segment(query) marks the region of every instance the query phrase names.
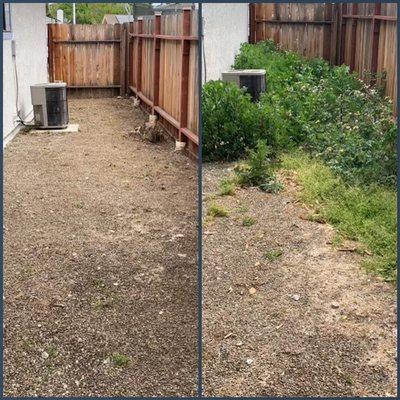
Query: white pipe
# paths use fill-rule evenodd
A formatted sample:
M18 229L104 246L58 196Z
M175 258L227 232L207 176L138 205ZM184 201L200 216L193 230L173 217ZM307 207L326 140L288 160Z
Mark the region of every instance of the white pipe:
M72 3L72 23L75 24L76 24L76 3Z
M64 16L63 11L62 9L58 9L57 12L57 22L58 24L62 24L64 21Z

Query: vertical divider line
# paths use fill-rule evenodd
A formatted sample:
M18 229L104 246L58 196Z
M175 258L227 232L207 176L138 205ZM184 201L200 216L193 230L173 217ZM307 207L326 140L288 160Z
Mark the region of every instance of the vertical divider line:
M398 95L400 92L400 80L397 78L397 99L396 97L397 105L397 113L396 117L397 125L397 141L396 145L397 151L397 177L400 177L400 138L399 131L400 117L399 113L400 103L400 99ZM397 216L400 216L400 195L399 197L400 189L400 184L398 178L396 182L397 188ZM398 270L400 266L400 240L397 240L397 257L396 264ZM400 48L400 31L398 28L396 33L397 41L397 54L399 54ZM397 335L397 352L396 350L397 360L400 355L400 335ZM400 277L398 273L396 278L397 293L399 293L400 287ZM400 224L397 222L397 239L400 239ZM397 26L400 19L400 9L397 5ZM400 68L400 58L397 56L397 72ZM397 294L397 310L400 306L400 296ZM397 328L400 322L400 317L398 312L397 315ZM400 380L397 380L397 393L400 388Z
M0 323L2 328L4 325L4 302L3 298L4 292L4 278L3 274L4 268L4 231L3 229L1 234L0 253L1 260L0 279ZM1 180L0 184L1 202L1 206L0 221L2 228L4 225L4 220L3 216L4 210L4 166L4 146L2 146L1 150L1 159L0 176ZM0 355L0 372L2 378L4 375L4 355L3 350ZM0 333L2 349L4 348L4 329L1 329ZM1 99L3 104L4 99L3 90L4 82L2 78L0 85L1 87ZM4 379L0 379L0 393L3 394L4 392ZM4 15L5 7L0 7L0 16L4 21ZM4 46L0 48L1 59L3 59L3 54ZM8 4L9 7L11 10L12 4Z
M199 114L198 123L198 133L199 137L198 150L198 396L200 399L203 395L202 381L203 377L202 353L203 349L202 342L202 305L203 301L202 284L202 70L203 32L202 3L198 3L198 83L198 91L199 95L198 110Z

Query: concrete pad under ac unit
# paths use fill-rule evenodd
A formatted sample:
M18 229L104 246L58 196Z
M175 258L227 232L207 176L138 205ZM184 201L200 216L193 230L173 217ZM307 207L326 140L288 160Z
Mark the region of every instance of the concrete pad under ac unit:
M69 124L66 128L60 129L34 129L29 132L34 133L52 133L56 134L69 133L75 133L79 131L79 124Z

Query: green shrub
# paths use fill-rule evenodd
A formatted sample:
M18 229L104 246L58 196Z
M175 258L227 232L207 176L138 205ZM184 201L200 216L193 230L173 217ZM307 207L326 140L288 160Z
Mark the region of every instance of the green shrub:
M313 155L322 159L348 182L356 184L365 183L375 183L394 186L396 171L396 126L392 114L391 100L382 97L380 88L370 88L355 75L350 73L347 66L330 67L326 61L319 59L308 60L292 52L278 50L271 40L254 44L244 44L235 60L234 68L262 68L266 70L267 82L267 90L260 98L260 109L264 123L268 130L268 142L274 152L290 150L301 146Z
M248 157L245 162L239 163L235 168L236 177L237 181L240 186L253 186L258 187L267 192L277 192L281 187L280 183L277 180L272 168L271 161L269 158L270 152L268 147L265 141L259 140L256 148L248 151Z
M257 104L252 103L250 95L233 83L227 83L220 81L210 81L203 86L202 99L203 135L203 159L206 161L213 161L222 160L226 161L238 159L244 154L247 148L254 147L258 140L263 134L265 127L263 116L260 112Z

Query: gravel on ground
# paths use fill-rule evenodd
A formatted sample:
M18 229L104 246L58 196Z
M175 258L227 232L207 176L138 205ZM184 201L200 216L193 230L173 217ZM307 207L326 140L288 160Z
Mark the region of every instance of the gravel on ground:
M190 396L195 394L197 385L197 268L196 252L197 230L197 184L196 165L185 156L174 151L173 142L149 143L131 133L148 119L146 114L135 108L129 99L78 99L70 101L70 122L80 124L79 133L59 134L20 134L4 151L4 218L5 222L4 269L5 320L4 339L4 395L12 396Z
M203 168L203 206L204 212L203 239L203 348L204 392L208 396L396 396L396 295L394 286L375 276L370 276L360 265L361 257L349 247L338 249L331 245L335 230L328 225L310 221L303 217L307 210L295 199L299 189L294 178L284 178L285 189L278 194L269 194L254 188L240 189L232 196L218 196L217 182L231 171L232 165L205 164ZM224 207L228 214L224 217L207 218L207 211L212 204Z

